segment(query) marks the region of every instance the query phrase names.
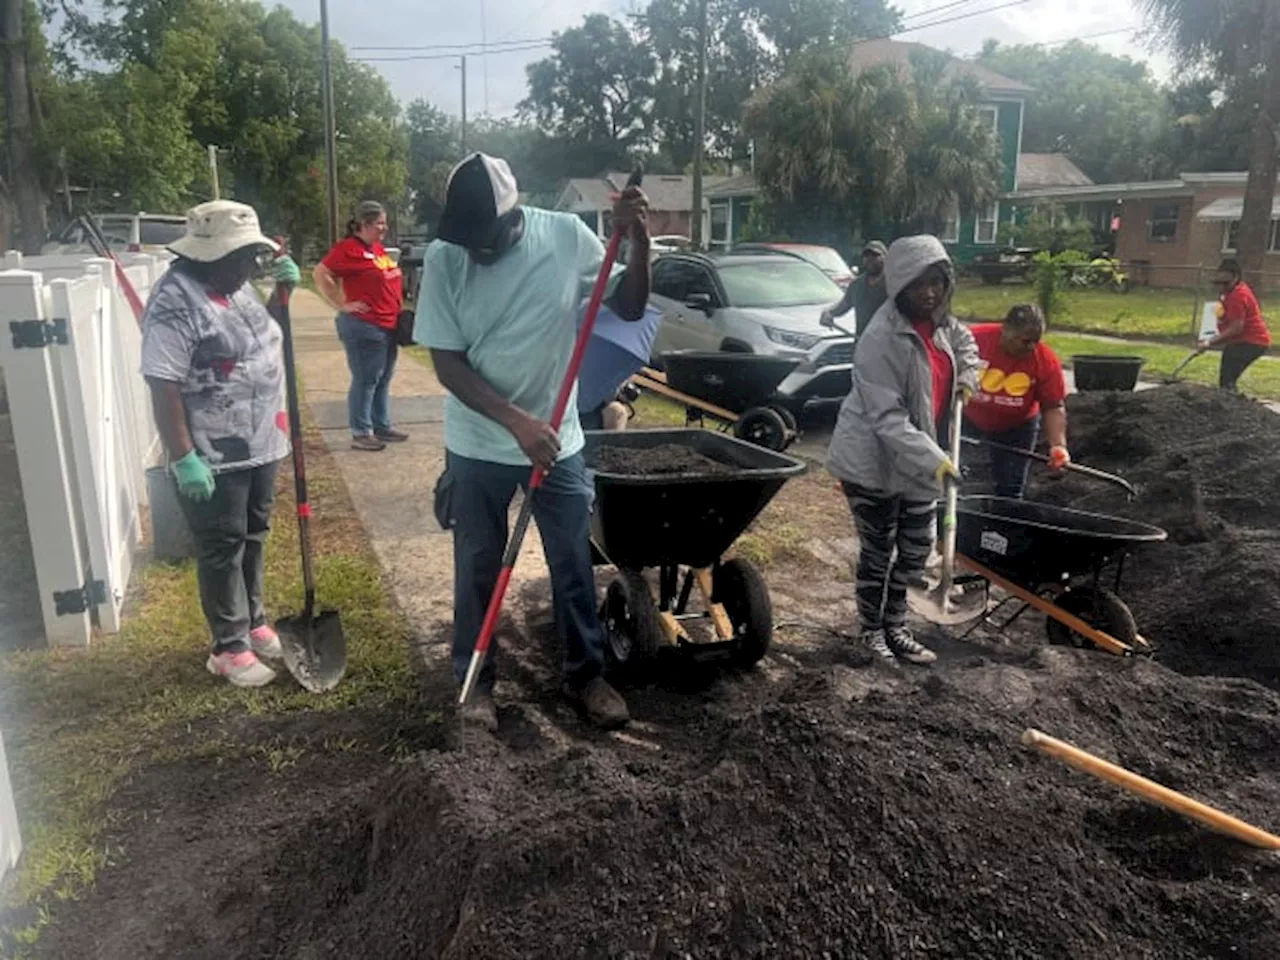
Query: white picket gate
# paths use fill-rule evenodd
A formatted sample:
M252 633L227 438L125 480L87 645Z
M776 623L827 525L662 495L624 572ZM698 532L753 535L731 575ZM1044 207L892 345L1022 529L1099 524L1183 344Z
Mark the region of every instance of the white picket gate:
M146 503L145 469L159 456L159 442L144 382L139 374L141 338L137 321L119 288L111 261L72 256L27 258L8 252L0 276L0 360L3 364L46 638L51 645L86 645L94 624L105 633L118 632L122 606L142 532L142 509ZM135 254L125 259L126 272L144 301L167 265L158 258Z

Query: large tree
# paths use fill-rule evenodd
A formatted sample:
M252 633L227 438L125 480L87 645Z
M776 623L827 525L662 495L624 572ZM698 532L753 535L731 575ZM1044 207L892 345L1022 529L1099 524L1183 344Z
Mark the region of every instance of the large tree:
M5 68L4 102L6 114L6 141L13 198L16 202L22 250L30 254L39 254L46 235L44 199L38 164L37 138L33 123L32 94L27 61L26 20L27 5L24 0L4 0L0 10L0 29L3 41Z
M1168 134L1173 121L1169 99L1155 81L1145 63L1105 53L1094 46L1077 41L1051 48L1025 45L1005 46L989 39L978 56L979 62L995 71L1028 84L1035 92L1025 105L1023 149L1029 152L1063 152L1096 182L1117 182L1159 179L1177 173L1175 159L1168 152Z
M939 231L949 212L958 204L964 212L981 208L998 193L1001 170L997 139L975 110L979 91L970 83L944 78L945 55L914 53L909 71L884 67L855 73L844 56L824 51L802 59L781 81L759 93L748 108L747 129L758 142L757 173L766 201L779 217L805 224L812 235L848 237L855 224L888 221L900 231ZM790 233L786 221L775 226Z
M1208 68L1223 83L1229 97L1243 103L1254 117L1249 150L1248 176L1238 237L1239 258L1251 280L1260 282L1269 238L1280 156L1280 4L1273 0L1144 0L1144 5L1164 41L1178 53L1184 66Z

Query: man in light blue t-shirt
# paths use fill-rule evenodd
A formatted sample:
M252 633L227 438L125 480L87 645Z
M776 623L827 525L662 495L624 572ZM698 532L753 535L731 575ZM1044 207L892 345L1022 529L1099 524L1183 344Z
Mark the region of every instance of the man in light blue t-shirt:
M577 330L577 306L594 281L603 260L604 246L578 216L519 206L516 183L506 162L477 152L452 169L436 239L426 251L416 317L415 339L430 348L437 375L450 394L446 401L446 474L438 488L438 512L454 528L455 614L452 656L456 680L462 683L501 564L507 533L508 509L517 487L525 488L534 462L550 470L534 499L534 510L551 576L556 622L566 644L566 690L594 723L609 728L628 722L625 700L603 679L603 634L598 618L589 539L590 487L581 451L585 440L576 413L576 385L558 434L547 423L569 362ZM614 205L614 228L628 231L631 241L626 271L614 271L609 302L613 311L627 321L641 319L650 292L647 200L638 188L628 187ZM492 696L495 646L491 648L466 711L494 731L498 720Z

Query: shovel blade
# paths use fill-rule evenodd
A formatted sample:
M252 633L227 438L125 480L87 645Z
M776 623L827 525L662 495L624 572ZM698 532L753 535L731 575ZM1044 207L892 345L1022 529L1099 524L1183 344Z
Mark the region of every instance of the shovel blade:
M960 625L978 618L986 612L986 595L982 590L966 591L961 586L953 585L948 596L939 583L924 587L914 586L908 588L908 604L912 612L930 622L941 625Z
M346 667L346 642L338 610L323 610L309 620L301 616L281 618L275 626L282 645L284 662L290 673L304 689L318 694L333 689L344 675Z

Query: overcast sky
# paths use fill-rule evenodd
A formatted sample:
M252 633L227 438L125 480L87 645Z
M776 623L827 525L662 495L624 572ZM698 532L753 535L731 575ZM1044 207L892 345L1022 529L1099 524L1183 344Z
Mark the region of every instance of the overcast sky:
M639 0L377 0L329 0L333 34L358 58L448 55L448 59L374 63L403 102L421 96L456 115L460 100L460 78L456 59L445 45L543 39L555 31L578 24L588 12L624 13L643 7ZM906 33L901 37L963 54L974 54L989 36L1006 43L1047 43L1108 33L1090 40L1109 51L1147 58L1162 80L1169 73L1166 59L1151 56L1140 36L1120 29L1141 27L1142 19L1134 0L1026 0L1001 10L1010 0L897 0L909 27L974 12L980 15ZM546 55L546 48L468 57L468 113L473 116L486 111L496 116L510 114L525 94L525 65ZM303 20L318 20L319 0L281 0ZM424 51L356 49L429 44L436 49ZM921 15L925 11L945 6L952 9Z

